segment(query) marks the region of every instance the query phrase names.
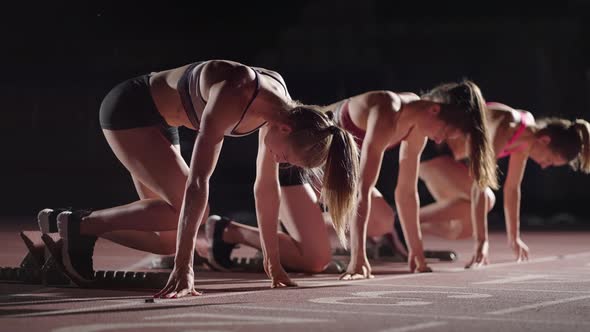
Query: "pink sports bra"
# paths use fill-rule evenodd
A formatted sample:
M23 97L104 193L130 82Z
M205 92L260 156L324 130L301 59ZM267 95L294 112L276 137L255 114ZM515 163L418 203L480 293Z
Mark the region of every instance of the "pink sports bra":
M508 141L504 148L497 157L502 158L508 156L512 153L521 151L526 147L523 145L519 145L511 149L507 148L512 145L524 132L527 126L534 124L534 119L531 114L525 111L519 111L518 113L520 118L519 120L520 124L513 135Z
M334 112L334 118L337 124L338 124L347 131L352 134L359 148L361 148L366 134L365 130L362 129L356 126L352 120L349 113L349 99L347 99L339 104L336 108ZM387 151L396 147L411 134L411 128L406 135L398 142L388 146L386 149Z

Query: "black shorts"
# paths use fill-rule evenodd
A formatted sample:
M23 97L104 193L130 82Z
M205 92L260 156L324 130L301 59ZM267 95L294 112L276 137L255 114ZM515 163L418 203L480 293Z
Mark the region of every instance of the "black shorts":
M308 182L303 178L303 171L300 167L293 166L286 164L279 164L279 182L281 187L301 185Z
M179 145L179 136L178 129L168 125L158 111L152 97L150 89L149 80L150 75L143 75L125 81L117 85L106 95L101 104L99 115L101 128L111 130L120 130L144 127L159 126L163 134L172 144Z

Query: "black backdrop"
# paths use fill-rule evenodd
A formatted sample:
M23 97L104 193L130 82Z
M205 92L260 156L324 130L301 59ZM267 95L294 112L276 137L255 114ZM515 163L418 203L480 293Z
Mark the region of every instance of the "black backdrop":
M546 115L590 118L590 35L589 10L584 1L561 1L552 7L521 3L497 2L475 6L472 2L398 4L394 1L372 0L355 2L325 0L282 3L274 7L253 2L196 4L192 5L170 2L165 4L92 2L75 5L56 2L49 4L25 3L6 11L2 25L3 45L0 57L2 68L1 174L2 198L1 215L34 215L36 211L47 206L77 205L101 208L129 202L136 198L130 178L112 154L98 126L98 110L101 100L115 83L137 75L169 68L200 60L223 58L277 70L284 76L293 97L306 103L327 104L348 96L374 89L421 92L441 82L470 78L479 84L487 100L498 101L533 112L537 118ZM523 224L565 223L588 217L588 195L589 177L563 168L541 171L538 166L529 163L523 185ZM211 203L213 212L228 214L245 213L245 219L253 213L252 185L257 136L239 139L228 138L212 182ZM386 154L378 185L388 200L393 197L396 151ZM182 130L183 152L187 157L191 153L192 131ZM494 224L501 225L501 192L492 217ZM431 200L421 184L420 190L424 202Z

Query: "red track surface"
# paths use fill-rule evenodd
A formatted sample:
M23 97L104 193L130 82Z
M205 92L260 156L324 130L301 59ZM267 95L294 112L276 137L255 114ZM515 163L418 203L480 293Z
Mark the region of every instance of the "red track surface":
M293 331L310 330L333 331L446 331L470 330L481 331L590 331L590 233L579 232L541 233L522 234L531 249L531 261L523 264L512 263L512 254L507 248L504 234L491 234L492 265L478 270L463 270L462 266L469 257L472 245L470 241L446 241L426 236L424 246L430 249L453 249L459 253L459 261L451 263L430 263L435 272L430 274L407 274L405 264L373 262L376 278L371 280L344 282L336 280L336 275L292 275L301 287L286 289L268 289L269 282L263 274L249 274L201 272L196 275L199 289L204 291L204 296L173 300L157 300L153 303L144 303L152 291L89 290L70 287L52 288L36 285L0 283L0 331L192 331ZM97 243L95 263L97 269L144 269L151 256L104 241ZM18 235L21 226L9 226L1 228L0 239L3 249L0 255L0 266L17 266L27 251Z

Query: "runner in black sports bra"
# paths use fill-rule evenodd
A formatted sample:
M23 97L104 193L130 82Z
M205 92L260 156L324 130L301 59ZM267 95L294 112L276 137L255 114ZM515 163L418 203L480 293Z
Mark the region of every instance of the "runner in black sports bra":
M277 227L280 196L278 192L278 162L288 162L306 169L322 168L328 179L323 194L329 204L333 222L344 235L345 216L353 212L357 180L358 158L353 138L321 112L320 107L298 103L291 99L280 75L270 70L248 66L230 60L210 60L143 75L118 84L104 98L99 115L101 127L106 140L116 156L130 173L140 199L125 205L99 210L71 210L44 209L39 218L41 229L47 232L59 231L63 244L61 252L67 273L77 284L93 283L94 274L92 261L94 245L98 237L107 238L114 231L132 230L112 241L140 250L160 254L176 254L175 267L167 285L158 295L164 297L198 295L194 287L194 273L191 269L196 235L202 220L207 218L209 194L209 180L216 167L225 136L244 136L259 131L256 179L253 192L256 200L256 212L260 227L268 231L259 246L264 248L266 269L274 287L295 285L286 274L278 255L311 260L296 248L274 247L275 242L291 241L277 235ZM190 167L177 149L177 126L193 127L201 132L196 141ZM217 115L206 122L198 111ZM205 91L215 91L203 99L200 89L201 82ZM248 129L240 132L242 120ZM248 97L247 104L242 98L245 92ZM169 231L175 232L177 236L170 236ZM203 81L199 82L204 67Z

